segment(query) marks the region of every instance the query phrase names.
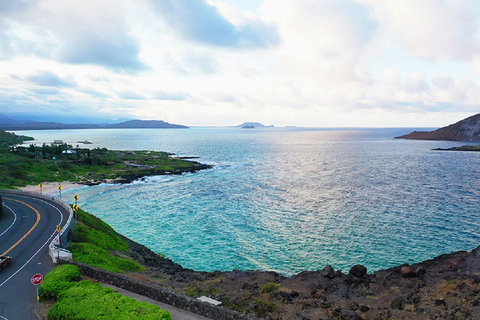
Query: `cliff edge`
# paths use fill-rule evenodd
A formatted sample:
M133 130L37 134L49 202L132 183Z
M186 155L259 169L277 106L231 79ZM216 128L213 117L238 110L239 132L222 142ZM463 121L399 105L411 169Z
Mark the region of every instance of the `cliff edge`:
M480 114L476 114L476 115L469 117L454 124L434 130L435 131L425 132L415 131L406 135L396 137L396 139L430 140L439 140L462 141L480 141Z

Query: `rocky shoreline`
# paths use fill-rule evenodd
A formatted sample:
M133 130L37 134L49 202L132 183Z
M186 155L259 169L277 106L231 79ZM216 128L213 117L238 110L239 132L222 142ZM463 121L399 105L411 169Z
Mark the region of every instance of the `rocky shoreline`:
M100 179L88 180L78 183L89 186L98 185L102 183L127 184L137 180L142 179L148 176L161 175L180 175L186 173L194 173L199 171L213 168L213 165L204 164L196 162L192 162L192 165L188 167L169 170L150 170L143 172L125 174L120 177L113 179Z
M195 296L205 295L222 302L222 306L264 319L299 319L303 320L332 319L480 319L480 247L470 252L462 251L444 255L416 264L401 266L369 273L364 266L356 265L346 274L329 266L317 271L306 271L291 277L285 277L274 272L253 271L211 272L199 272L184 268L170 260L156 254L144 246L127 239L130 247L132 257L148 268L146 272L126 274L133 279L153 283L166 289Z

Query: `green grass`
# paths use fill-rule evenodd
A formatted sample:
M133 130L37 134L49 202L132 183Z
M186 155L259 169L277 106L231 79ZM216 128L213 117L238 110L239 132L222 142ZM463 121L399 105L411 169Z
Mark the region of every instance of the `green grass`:
M97 180L111 179L162 174L166 171L173 171L179 169L193 168L197 162L174 158L164 152L148 151L121 151L96 148L97 149L75 148L66 144L53 146L45 145L39 147L32 145L28 147L18 145L25 141L33 138L16 135L0 130L0 188L13 188L38 184L45 182L59 182L63 181L82 182ZM66 150L74 150L77 154L62 154ZM140 168L130 164L152 166L149 168Z
M73 265L61 265L46 275L44 280L39 288L39 292L41 300L52 300L56 301L55 305L48 310L47 320L82 319L82 320L113 319L119 320L136 319L146 319L171 320L170 313L146 302L140 302L128 297L115 293L112 289L103 287L99 284L88 281L81 281L80 274L78 267Z
M133 271L142 271L147 270L142 266L128 257L127 254L129 249L124 239L107 224L100 219L80 209L77 213L77 224L75 227L73 235L73 243L67 248L71 251L74 260L112 272L117 272L117 273ZM116 251L117 255L112 255L112 251ZM117 256L122 255L122 257Z

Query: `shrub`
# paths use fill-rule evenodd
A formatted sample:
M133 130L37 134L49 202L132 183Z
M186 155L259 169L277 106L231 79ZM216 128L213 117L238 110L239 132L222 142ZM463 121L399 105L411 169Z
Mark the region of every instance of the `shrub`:
M40 298L45 300L56 299L60 293L74 285L77 282L81 280L81 275L78 267L73 265L61 265L56 268L52 271L47 274L41 284L39 288L39 294Z
M278 290L281 286L280 284L274 283L267 283L262 285L261 284L260 291L262 293L270 293Z
M118 320L137 319L143 319L148 320L152 319L167 320L172 320L169 312L161 309L157 306L151 305L145 302L140 302L116 293L112 289L102 287L100 284L87 281L82 281L72 286L59 295L57 303L48 311L48 320L79 319L89 320L92 319L114 319Z

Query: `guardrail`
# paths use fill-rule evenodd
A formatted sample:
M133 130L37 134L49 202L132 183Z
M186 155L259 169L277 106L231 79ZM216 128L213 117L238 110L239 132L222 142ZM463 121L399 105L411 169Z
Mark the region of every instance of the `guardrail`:
M68 204L62 200L50 195L18 190L2 189L1 192L3 194L9 194L26 195L37 198L54 202L55 203L65 209L69 213L69 217L66 223L60 232L49 245L49 254L52 259L53 263L57 264L59 260L65 260L70 261L72 257L71 253L67 250L60 247L60 242L63 246L67 246L71 243L73 232L73 227L75 226L76 222L73 211L69 204Z

